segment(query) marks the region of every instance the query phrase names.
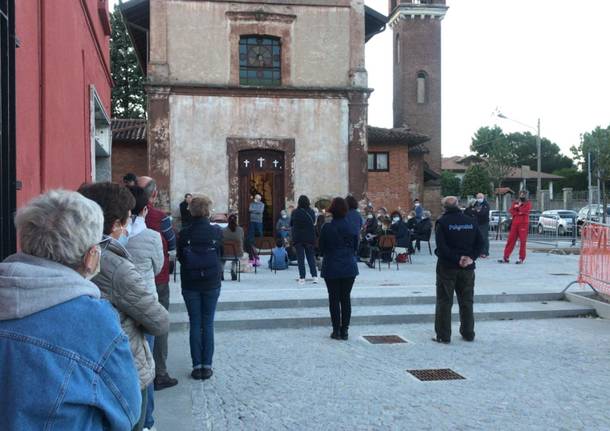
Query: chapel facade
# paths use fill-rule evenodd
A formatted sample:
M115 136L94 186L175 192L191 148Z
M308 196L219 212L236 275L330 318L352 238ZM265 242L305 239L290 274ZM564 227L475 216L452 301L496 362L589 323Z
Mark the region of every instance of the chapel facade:
M266 205L266 230L271 229L281 210L293 204L300 194L306 194L314 201L350 193L361 200L367 199L370 157L367 145L367 114L369 90L364 60L364 42L385 29L388 18L363 5L362 0L247 0L238 2L218 0L132 0L122 5L122 12L148 80L148 115L147 134L148 174L158 181L161 207L175 209L186 193L204 193L213 199L215 212L239 211L241 223L246 223L249 202L255 193L260 193ZM391 5L392 19L399 23L407 1ZM423 182L421 187L404 196L421 198L424 191ZM400 114L404 117L412 114L408 103L402 103ZM404 33L410 30L398 24L394 31ZM408 187L407 181L398 181L396 187ZM436 87L432 88L428 97L432 100ZM402 170L396 174L408 176L408 172Z

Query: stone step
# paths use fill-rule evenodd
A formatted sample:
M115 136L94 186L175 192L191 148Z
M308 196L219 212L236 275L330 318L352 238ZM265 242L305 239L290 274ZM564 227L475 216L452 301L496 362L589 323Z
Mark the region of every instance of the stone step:
M222 293L216 311L247 310L326 307L328 303L327 297L323 296L311 298L258 299L239 301L231 300L223 301ZM380 306L436 304L436 297L428 295L411 295L377 296L352 296L352 306ZM475 295L475 303L479 304L488 303L519 302L554 301L563 299L563 293L542 293L497 294L485 294ZM184 302L170 303L170 312L187 312Z
M215 324L216 330L276 329L283 328L304 328L316 326L330 326L328 305L319 307L289 308L274 308L235 310L220 310L216 313ZM479 303L475 302L475 320L509 320L591 316L596 315L595 309L591 307L558 300L548 300L532 302L503 302ZM435 307L433 303L375 306L353 306L351 325L428 323L434 321ZM186 312L172 312L171 317L171 331L188 330L188 316ZM458 308L456 303L453 309L453 319L458 320Z

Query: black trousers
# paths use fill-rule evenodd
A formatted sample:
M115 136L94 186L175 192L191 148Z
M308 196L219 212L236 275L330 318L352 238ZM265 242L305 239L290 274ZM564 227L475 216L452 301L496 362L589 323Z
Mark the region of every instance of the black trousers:
M349 327L351 315L351 302L350 295L356 277L345 278L331 279L325 278L329 300L329 308L333 330L336 331L342 328L346 329Z
M473 305L475 274L474 270L469 270L450 267L437 262L436 273L436 305L435 330L438 338L449 341L451 337L451 313L453 302L453 296L455 291L459 305L460 323L460 332L463 337L470 340L475 338L474 326Z
M300 279L305 279L306 276L305 259L306 258L309 266L311 277L317 277L317 272L315 256L314 251L314 246L311 244L300 243L296 243L295 247L297 255L297 259L299 274Z

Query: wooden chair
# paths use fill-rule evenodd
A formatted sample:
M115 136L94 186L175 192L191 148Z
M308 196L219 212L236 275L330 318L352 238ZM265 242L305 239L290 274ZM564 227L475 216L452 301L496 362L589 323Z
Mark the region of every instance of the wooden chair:
M237 271L237 281L240 282L241 272L241 265L240 256L238 256L239 244L237 241L223 241L223 254L221 258L223 265L223 272L224 270L224 264L228 261L236 263Z
M378 260L379 264L379 271L381 271L381 257L382 253L390 252L390 259L388 262L388 269L390 269L392 259L395 260L396 250L396 237L393 235L383 235L378 238L378 244L379 256ZM399 269L398 262L396 262L397 270Z
M274 237L257 237L254 242L254 246L256 249L258 256L272 256L272 250L276 245ZM257 273L257 268L255 265L255 273Z

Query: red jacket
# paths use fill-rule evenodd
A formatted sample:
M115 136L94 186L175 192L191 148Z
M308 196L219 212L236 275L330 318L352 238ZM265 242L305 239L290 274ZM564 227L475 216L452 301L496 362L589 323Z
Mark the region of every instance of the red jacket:
M147 227L160 233L162 238L164 257L164 263L160 273L156 276L155 281L156 284L168 284L170 279L169 274L169 250L174 250L176 246L176 240L175 233L171 224L171 218L165 213L149 204L148 207L148 213L145 220Z
M512 216L512 225L529 225L529 215L531 208L531 202L528 200L524 202L518 201L514 201L510 209L510 212Z

